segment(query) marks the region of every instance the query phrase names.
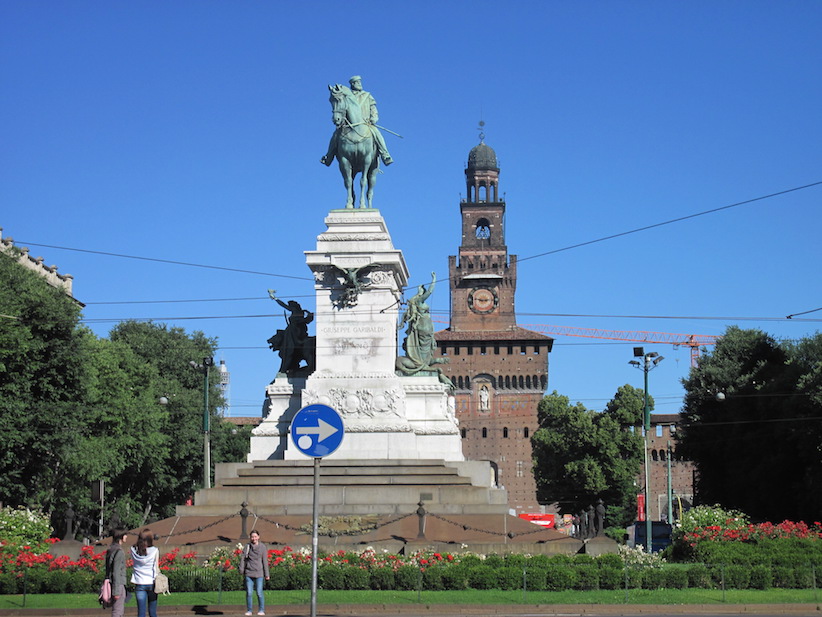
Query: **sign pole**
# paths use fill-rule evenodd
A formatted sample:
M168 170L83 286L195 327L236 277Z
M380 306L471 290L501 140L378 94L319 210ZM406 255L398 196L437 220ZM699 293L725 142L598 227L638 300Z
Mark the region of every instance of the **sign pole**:
M291 442L302 454L314 458L312 530L312 569L310 612L310 617L316 617L318 577L318 544L320 465L322 457L330 455L340 446L345 432L342 417L336 410L326 405L313 404L302 408L292 418L290 430Z
M318 525L320 473L320 466L321 458L314 458L313 498L312 529L312 570L311 593L311 617L316 617L317 613L317 593L318 571Z

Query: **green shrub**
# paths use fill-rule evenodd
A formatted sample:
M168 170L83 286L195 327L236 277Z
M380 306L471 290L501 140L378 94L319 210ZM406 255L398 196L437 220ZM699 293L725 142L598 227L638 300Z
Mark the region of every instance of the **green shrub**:
M527 567L536 567L543 568L551 563L551 558L549 555L541 554L530 556L527 562Z
M306 589L311 589L312 572L312 568L311 564L300 564L296 564L291 568L289 569L288 588L293 590Z
M230 569L222 572L222 589L225 591L232 591L245 590L245 582L244 578L237 569ZM219 571L217 571L216 575L210 575L214 578L209 579L216 583L219 579ZM308 586L303 588L310 588L310 566L308 566Z
M665 570L662 568L645 568L642 572L642 588L651 590L662 589L665 585Z
M695 588L701 588L705 589L713 587L711 572L704 564L695 564L687 567L687 573L688 587Z
M544 567L528 567L526 570L526 589L533 591L542 591L546 589L547 578L547 574Z
M343 568L344 574L345 589L354 590L362 590L369 589L370 585L370 575L368 570L361 567L355 567L347 567Z
M608 568L621 570L623 567L623 560L618 554L612 553L605 553L597 557L595 561L600 568Z
M623 586L625 586L627 580L627 587L630 589L640 589L643 585L643 573L647 568L643 566L626 566L623 572Z
M169 588L175 592L190 592L195 591L197 585L195 580L202 569L189 566L163 572L168 576L169 582Z
M494 568L501 567L506 563L504 557L497 554L489 554L484 561L484 565Z
M508 590L521 589L523 586L523 567L508 567L499 568L496 570L497 578L497 588Z
M581 590L595 590L599 588L599 577L600 571L598 567L594 564L592 559L591 563L586 563L575 567L576 575L576 580L574 585L574 589Z
M530 562L529 558L522 554L513 553L505 556L505 565L508 566L525 567Z
M724 568L725 589L747 589L750 584L751 570L750 566L738 565L729 565Z
M763 590L770 589L773 585L773 574L771 567L763 565L756 565L751 568L750 573L750 580L749 587L753 589L758 589Z
M341 566L334 564L328 564L318 569L318 587L327 590L343 590L346 588L345 579L345 570L347 566Z
M621 589L624 585L624 573L623 569L609 568L601 568L599 571L599 588L608 590Z
M287 590L289 585L288 580L289 580L288 573L289 568L281 566L270 567L270 579L267 586L271 589L282 590Z
M15 573L8 572L6 573L0 573L0 595L10 595L20 593L22 590L22 578L18 578Z
M577 574L575 570L567 566L561 565L551 565L545 568L546 574L546 590L551 591L564 591L574 588L576 582Z
M468 576L469 586L474 589L492 589L497 588L498 583L495 569L486 565L474 566L468 569Z
M575 565L582 564L591 564L595 562L594 558L587 554L580 553L574 554L571 558L571 563Z
M796 578L794 570L792 567L782 566L777 566L772 569L773 575L773 586L779 588L796 588Z
M89 593L93 591L99 592L99 588L102 583L102 578L89 571L82 571L70 572L65 587L67 593L82 594Z
M67 593L70 580L74 573L68 570L56 569L47 572L44 578L44 588L42 592L60 594Z
M420 571L418 567L410 565L402 565L395 572L395 579L396 589L403 590L416 590L420 584Z
M378 568L370 571L370 588L374 590L393 590L395 587L394 572L389 568Z
M442 576L445 568L435 566L426 568L422 573L423 583L423 590L440 591L445 589Z
M567 565L571 564L572 559L570 555L564 554L558 554L549 556L549 563L552 565Z
M468 567L480 565L484 563L482 559L477 555L468 553L460 556L460 561L462 565Z
M684 589L688 587L688 573L685 568L677 566L667 566L662 568L663 576L663 586L668 589Z
M468 576L468 568L461 564L454 566L450 566L444 569L442 575L442 580L445 590L462 590L467 589L469 585Z
M796 588L801 589L808 589L814 586L813 570L809 567L800 566L794 568L794 571L796 583Z

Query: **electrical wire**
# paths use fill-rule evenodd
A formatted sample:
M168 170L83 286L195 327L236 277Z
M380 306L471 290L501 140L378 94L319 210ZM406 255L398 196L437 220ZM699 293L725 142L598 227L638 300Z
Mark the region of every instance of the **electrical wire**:
M233 272L299 280L306 281L314 281L313 277L303 277L235 268L164 259L115 253L102 251L44 244L19 240L19 243L26 245L99 255L161 263Z

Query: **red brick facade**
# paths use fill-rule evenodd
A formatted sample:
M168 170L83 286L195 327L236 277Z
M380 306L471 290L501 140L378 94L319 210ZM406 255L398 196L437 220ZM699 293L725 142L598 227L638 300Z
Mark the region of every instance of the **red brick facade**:
M550 337L517 327L514 301L517 280L516 257L508 254L504 233L505 202L499 199L498 182L499 172L494 151L483 143L471 150L466 171L467 198L459 204L462 222L461 239L458 255L449 257L450 301L450 328L437 333L438 356L449 358L443 369L457 387L456 409L463 438L463 451L467 459L492 461L498 468L498 483L507 489L510 507L518 512L539 512L532 468L530 437L537 428L537 406L547 386L548 372L548 357L553 341Z

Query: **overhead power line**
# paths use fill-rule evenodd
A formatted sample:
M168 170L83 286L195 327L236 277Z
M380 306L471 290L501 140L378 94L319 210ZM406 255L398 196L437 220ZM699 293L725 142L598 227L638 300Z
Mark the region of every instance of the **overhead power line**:
M148 257L114 253L109 252L51 245L20 240L20 244L54 249L93 254L146 261L201 268L250 274L308 281L313 281L314 279L310 277L303 277L235 268L211 265Z

